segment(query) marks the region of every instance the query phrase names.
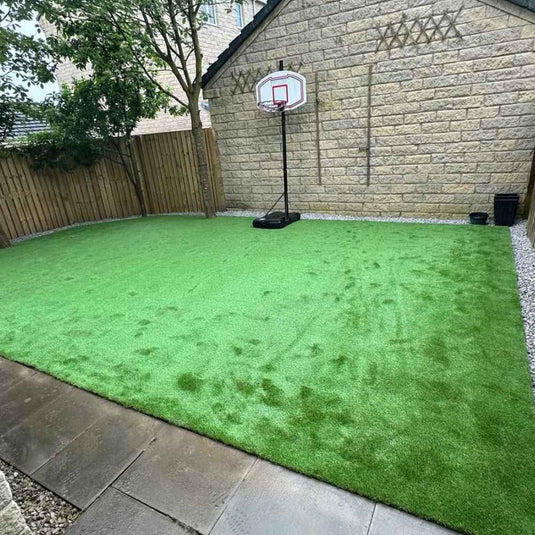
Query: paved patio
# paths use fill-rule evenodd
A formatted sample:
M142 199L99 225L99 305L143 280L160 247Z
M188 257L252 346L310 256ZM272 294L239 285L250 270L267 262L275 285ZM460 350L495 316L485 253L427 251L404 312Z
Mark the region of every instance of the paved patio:
M126 408L56 380L51 377L0 357L0 457L84 512L68 531L69 535L145 535L150 532L159 535L201 534L206 535L326 535L450 535L454 532L383 505L293 472L204 437Z

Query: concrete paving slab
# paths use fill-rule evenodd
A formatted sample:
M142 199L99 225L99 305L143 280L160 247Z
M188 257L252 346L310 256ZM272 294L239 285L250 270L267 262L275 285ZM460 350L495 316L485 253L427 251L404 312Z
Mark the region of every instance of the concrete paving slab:
M9 388L24 378L35 373L35 370L29 368L4 358L0 357L0 392L4 392Z
M1 409L0 428L0 436L7 432L33 413L69 390L69 386L49 376L39 373L34 373L25 377L10 388L0 394L0 405Z
M104 409L109 413L85 431L37 471L32 474L33 479L81 509L85 509L127 468L155 437L158 427L162 425L159 421L136 412L117 406Z
M279 535L283 533L287 535L367 535L374 509L374 502L324 483L293 472L260 459L255 465L239 488L213 530L211 535Z
M370 530L368 535L454 535L457 533L445 528L382 504L377 504L374 514Z
M82 390L71 388L50 403L32 413L0 438L0 457L26 474L31 474L44 464L100 418L104 416L106 407L111 403Z
M67 535L186 535L190 535L191 531L185 529L175 521L157 512L143 504L125 495L120 491L110 488L67 530Z
M132 496L156 509L205 534L210 531L229 499L252 465L255 459L247 454L206 438L176 427L166 425L159 433L156 440L150 447L117 481L113 486Z

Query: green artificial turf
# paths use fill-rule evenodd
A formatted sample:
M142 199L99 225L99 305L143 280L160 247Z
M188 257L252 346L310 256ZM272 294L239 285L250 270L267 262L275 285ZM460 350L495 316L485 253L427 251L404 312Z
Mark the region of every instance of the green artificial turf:
M82 227L21 243L0 252L0 351L13 359L32 365L64 380L329 482L459 529L478 534L535 534L535 425L519 302L508 230L503 228L340 221L302 221L280 231L255 230L248 219L161 217Z

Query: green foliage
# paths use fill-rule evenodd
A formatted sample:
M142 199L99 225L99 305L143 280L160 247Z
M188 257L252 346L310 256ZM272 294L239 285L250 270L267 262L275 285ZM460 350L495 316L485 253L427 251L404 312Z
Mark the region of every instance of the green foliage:
M123 84L121 90L114 88L112 80L123 77L123 73L148 95L153 87L152 102L155 108L164 106L162 94L173 104L167 107L172 114L179 115L189 112L198 164L199 178L206 215L210 217L215 216L206 150L203 140L199 101L202 86L203 58L199 36L199 32L208 19L201 8L211 0L27 0L34 2L36 7L56 27L57 35L49 40L58 60L68 58L80 69L91 69L98 81L98 87L106 87L104 94L124 97L132 94L133 89ZM110 126L115 136L118 130L124 130L128 138L129 127L136 123L126 114L120 115L120 122L111 108L106 113L106 126L101 134L104 139L108 134ZM159 75L162 70L167 71L177 83L172 87L167 86ZM219 3L225 5L230 9L237 0L223 0ZM144 109L142 116L150 116L150 112L139 102L137 109ZM137 106L125 106L130 110L135 110Z
M139 79L137 70L118 69L115 73L109 69L103 72L95 72L90 77L75 80L71 86L63 86L61 92L53 96L47 103L47 111L45 115L50 125L57 130L69 133L71 137L92 137L108 143L112 138L130 137L133 130L142 118L155 118L158 111L166 106L167 98L154 85Z
M29 136L15 150L30 157L36 167L52 166L68 169L81 165L90 165L98 158L106 156L128 167L126 155L121 153L121 139L129 139L138 122L144 118L154 118L159 111L167 106L168 96L146 77L142 68L133 58L131 49L113 27L91 17L68 18L77 10L78 2L63 1L50 7L46 12L57 26L58 34L50 37L48 42L51 53L56 61L71 60L81 71L82 76L74 81L70 86L63 86L60 92L50 97L44 104L44 116L50 127L50 132ZM64 16L54 15L56 7ZM46 7L45 3L33 7Z
M197 109L202 80L202 52L199 40L199 32L208 20L202 9L210 0L115 0L35 0L37 6L59 32L50 41L58 58L69 57L79 69L91 68L98 71L109 67L109 58L117 59L116 65L129 69L135 68L140 71L140 76L155 85L173 101L172 112L182 114L187 110ZM157 75L162 68L168 70L178 83L179 90L165 86ZM243 0L225 0L219 3L231 10L234 3L242 3Z
M146 66L137 61L133 49L111 22L102 16L100 2L91 2L91 15L83 16L83 1L71 2L66 1L54 4L54 8L45 12L58 29L57 35L49 38L50 47L58 61L69 59L84 74L73 83L72 95L69 96L63 87L60 105L65 109L76 110L77 117L91 134L105 140L110 137L129 136L139 121L144 118L154 118L159 110L166 108L168 103L168 96L145 75ZM157 71L152 67L148 72L155 76ZM59 11L54 10L59 6Z
M16 118L17 114L34 115L34 107L28 96L28 89L33 84L43 84L53 80L52 61L47 44L43 39L25 35L21 31L21 23L27 23L33 20L34 15L32 2L24 0L8 0L0 3L0 142L10 135Z
M29 135L21 142L6 151L16 153L30 158L35 169L42 169L48 167L55 167L67 171L80 166L89 166L102 157L104 148L102 141L87 137L78 138L69 133L54 129Z
M69 170L81 165L89 166L103 156L107 156L121 163L121 139L130 137L134 128L141 118L152 118L167 103L167 98L151 83L139 83L136 74L123 69L114 73L108 70L80 80L75 80L71 87L64 85L59 93L53 95L45 102L44 117L50 126L49 131L29 135L15 146L13 150L30 158L37 169L49 166Z

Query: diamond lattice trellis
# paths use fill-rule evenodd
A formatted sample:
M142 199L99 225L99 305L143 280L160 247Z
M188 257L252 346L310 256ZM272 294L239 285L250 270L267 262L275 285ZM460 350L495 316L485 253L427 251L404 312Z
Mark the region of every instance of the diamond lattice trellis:
M259 67L254 69L235 71L230 74L235 84L232 91L233 96L239 93L253 92L256 84L264 77L277 70L275 67L267 67L263 68ZM300 72L304 64L301 62L295 65L291 64L285 66L285 69Z
M375 27L379 34L376 50L390 50L394 48L401 48L411 45L429 43L433 41L444 40L449 37L462 37L456 26L456 21L462 10L462 6L458 11L446 11L440 14L431 15L409 20L404 13L400 21L387 23L385 27Z

